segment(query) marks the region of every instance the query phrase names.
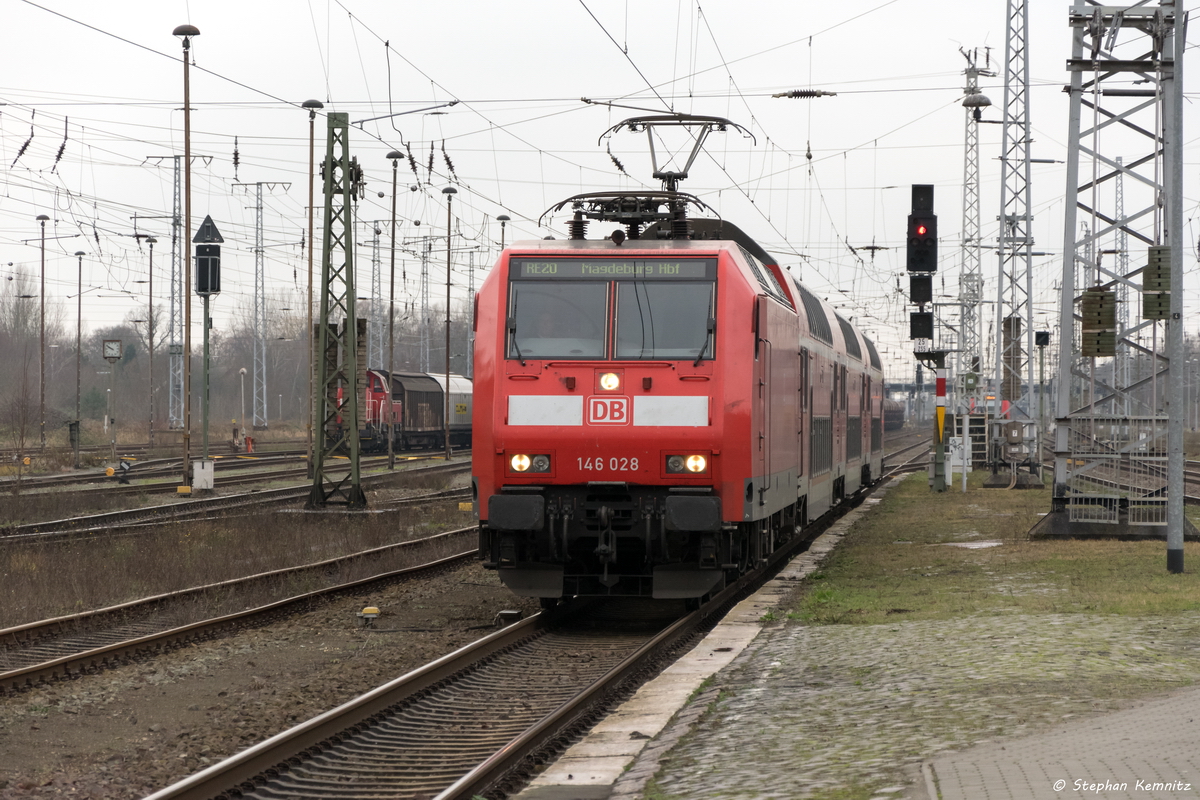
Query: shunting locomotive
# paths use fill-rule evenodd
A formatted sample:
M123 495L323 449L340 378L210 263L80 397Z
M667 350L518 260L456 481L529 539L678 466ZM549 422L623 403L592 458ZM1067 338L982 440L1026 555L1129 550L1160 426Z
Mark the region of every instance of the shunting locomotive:
M875 346L827 304L806 289L736 225L715 217L703 201L677 189L708 132L742 129L722 118L674 115L628 119L613 129L648 130L660 125L687 126L697 144L681 172L654 171L665 183L662 191L588 193L569 198L550 210L570 209L569 239L516 242L503 252L478 294L475 321L473 490L479 519L479 555L513 592L551 603L571 595L631 595L696 599L720 589L727 580L756 567L802 528L881 475L884 376ZM602 238L585 238L592 222L618 224Z

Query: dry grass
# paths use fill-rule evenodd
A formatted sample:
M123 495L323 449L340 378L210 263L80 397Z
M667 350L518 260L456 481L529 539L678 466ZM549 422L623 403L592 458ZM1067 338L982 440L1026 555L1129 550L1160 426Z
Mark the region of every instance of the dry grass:
M68 544L7 546L0 556L0 628L147 596L314 562L473 524L473 513L459 510L456 500L415 508L362 513L270 511L217 520L174 524L119 538L83 540ZM370 561L323 577L338 583L417 563L430 553ZM279 588L297 592L315 589L310 577Z
M982 614L1078 612L1145 615L1170 614L1200 608L1200 543L1185 543L1185 574L1167 574L1165 543L1104 540L1032 541L1027 534L1049 506L1048 492L981 489L983 473L974 473L967 492L930 493L924 475L914 475L892 490L874 511L866 515L791 604L789 617L820 624L853 623L871 624L900 619L939 619ZM996 546L968 548L955 545L999 542Z

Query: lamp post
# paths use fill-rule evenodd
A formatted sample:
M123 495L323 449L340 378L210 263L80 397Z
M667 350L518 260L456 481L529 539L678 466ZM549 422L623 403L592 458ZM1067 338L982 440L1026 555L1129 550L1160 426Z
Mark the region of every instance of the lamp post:
M388 327L388 390L390 395L387 399L388 417L388 470L395 470L394 436L395 431L394 406L394 315L394 287L396 232L397 174L399 160L404 156L397 150L393 150L385 156L392 161L391 241L390 250L389 320Z
M78 262L77 305L76 369L75 440L73 444L74 456L74 464L76 469L80 468L79 453L81 434L81 338L82 316L82 257L86 254L81 250L75 252Z
M446 383L444 393L445 398L444 421L444 433L445 457L448 462L451 458L450 429L450 331L451 319L450 315L451 289L451 228L452 222L451 209L453 196L458 191L452 186L447 186L442 191L447 201L447 236L446 259L447 274L446 285L445 336L445 369Z
M39 359L40 395L40 443L41 449L45 450L46 442L45 382L45 238L45 222L51 219L46 214L40 214L36 218L40 226L40 312Z
M186 24L175 27L173 35L181 39L183 51L184 125L185 226L183 231L184 253L183 268L188 277L185 282L184 303L185 310L183 354L184 362L183 387L184 400L183 423L183 481L190 491L192 476L190 452L191 372L190 367L191 347L191 273L192 269L191 226L191 184L190 109L190 87L189 60L191 39L201 33L195 26Z
M241 428L241 439L244 444L246 440L246 367L242 367L238 372L238 377L241 378L241 416L238 417L238 421Z
M1039 352L1039 380L1038 395L1039 399L1038 418L1038 432L1037 439L1038 443L1037 454L1038 475L1042 475L1043 453L1043 444L1044 432L1047 428L1045 417L1045 401L1044 360L1045 349L1050 343L1050 331L1036 331L1035 336L1035 345Z
M152 236L146 239L149 246L149 276L148 291L149 295L148 306L148 349L149 355L148 368L149 376L148 383L149 403L148 440L151 448L154 444L154 418L155 414L154 399L154 375L153 371L154 357L154 320L153 297L153 258L154 246L158 240Z
M313 303L313 252L315 248L314 229L314 123L317 109L323 108L321 101L311 99L303 102L301 107L309 110L310 145L309 154L308 244L308 291L306 336L308 343L308 381L306 435L307 467L309 480L314 477L313 452L314 379L316 342L313 333L312 315Z
M501 224L501 250L503 251L505 244L505 233L506 223L511 219L508 215L502 214L497 217L497 219Z

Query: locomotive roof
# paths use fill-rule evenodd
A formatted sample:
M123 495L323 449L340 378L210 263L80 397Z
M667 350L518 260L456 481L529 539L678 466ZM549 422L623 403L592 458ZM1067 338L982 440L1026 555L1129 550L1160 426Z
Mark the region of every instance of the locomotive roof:
M747 234L734 224L723 219L703 218L689 218L688 223L693 235L692 241L734 241L750 252L764 264L770 265L778 263L776 258L771 255ZM656 222L648 227L637 241L641 242L646 238L657 239L658 233L670 231L671 223Z
M651 239L641 238L634 240L626 240L619 246L609 239L564 239L527 240L515 242L507 246L507 250L514 251L545 250L603 250L618 254L625 250L698 250L711 251L718 248L720 242L708 240L668 239Z

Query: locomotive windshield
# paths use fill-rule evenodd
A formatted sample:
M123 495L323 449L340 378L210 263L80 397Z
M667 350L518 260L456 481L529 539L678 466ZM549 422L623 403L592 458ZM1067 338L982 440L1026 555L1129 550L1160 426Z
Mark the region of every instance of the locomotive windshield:
M713 358L713 329L716 259L577 259L537 260L513 259L510 264L510 289L508 323L508 357L515 359L547 359L700 360ZM613 297L615 316L610 316L609 297Z
M607 291L607 282L578 282L522 281L513 283L509 316L510 358L536 358L596 359L603 358Z
M713 283L652 282L646 281L617 281L616 359L696 359L711 356L710 342L711 332L708 321L713 315Z

